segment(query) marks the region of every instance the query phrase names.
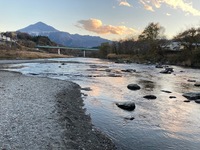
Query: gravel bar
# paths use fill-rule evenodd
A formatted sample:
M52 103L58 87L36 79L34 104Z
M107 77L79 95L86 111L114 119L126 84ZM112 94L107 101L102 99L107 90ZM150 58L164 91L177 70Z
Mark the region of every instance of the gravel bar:
M72 82L53 79L33 77L26 76L19 73L4 71L0 71L0 96L1 94L0 103L0 149L3 150L112 150L116 148L110 139L99 131L92 125L90 116L86 115L85 111L83 108L83 101L81 97L80 86Z

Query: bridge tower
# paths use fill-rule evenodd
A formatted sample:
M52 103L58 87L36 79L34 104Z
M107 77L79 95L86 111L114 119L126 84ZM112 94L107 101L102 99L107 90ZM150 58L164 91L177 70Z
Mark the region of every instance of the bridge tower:
M87 51L83 50L83 57L86 57L86 52Z

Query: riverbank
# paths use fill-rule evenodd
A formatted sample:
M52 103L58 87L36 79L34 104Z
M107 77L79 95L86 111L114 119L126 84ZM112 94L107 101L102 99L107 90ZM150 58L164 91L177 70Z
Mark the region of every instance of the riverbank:
M49 58L62 58L71 57L67 55L60 55L51 53L41 52L36 52L24 50L3 50L1 49L0 59L2 60L7 59L34 59Z
M83 101L81 97L80 86L71 82L52 79L44 78L29 77L18 73L4 71L0 71L0 91L1 97L0 104L0 149L33 150L44 150L55 149L64 150L69 149L76 150L80 149L81 150L109 150L116 149L112 141L92 126L90 117L85 114L85 110L83 108Z

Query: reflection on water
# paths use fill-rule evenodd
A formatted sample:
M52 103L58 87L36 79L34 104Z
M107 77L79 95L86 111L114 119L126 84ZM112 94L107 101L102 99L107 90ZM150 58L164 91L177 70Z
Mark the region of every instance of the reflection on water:
M64 80L70 80L77 83L83 87L90 87L92 91L81 91L89 96L83 96L84 102L88 112L92 118L93 124L111 137L117 145L119 150L156 150L160 149L163 150L167 149L178 150L200 150L200 105L194 102L186 103L182 102L186 99L181 95L185 92L198 92L200 91L199 87L195 87L193 83L186 81L190 79L199 81L200 70L196 69L189 69L173 66L174 70L173 74L160 74L160 69L156 68L152 65L128 64L116 64L108 61L97 59L71 58L64 59L53 59L53 62L49 63L32 63L13 65L11 66L11 70L19 71L25 74L31 75L42 76ZM133 101L136 105L135 111L129 112L122 110L115 105L116 102L122 102L125 101ZM127 85L133 83L141 86L141 90L133 91L127 89ZM156 95L157 99L153 100L147 100L142 97L150 94ZM135 69L137 72L124 72L120 70ZM177 98L170 99L170 95ZM170 91L171 93L161 91L161 90ZM127 118L136 118L132 120L128 120Z

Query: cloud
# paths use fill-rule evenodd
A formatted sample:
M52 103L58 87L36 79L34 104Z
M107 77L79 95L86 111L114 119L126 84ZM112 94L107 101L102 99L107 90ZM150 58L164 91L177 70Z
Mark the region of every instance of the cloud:
M191 4L192 3L187 3L182 0L164 0L166 4L167 4L175 8L175 9L178 8L182 9L183 11L191 14L195 16L200 16L200 11L194 8L193 7Z
M141 0L139 1L143 4L145 9L151 11L155 10L153 8L153 7L160 8L162 4L166 4L174 8L175 9L180 9L185 12L188 13L189 13L195 16L200 16L200 10L198 10L193 7L191 2L184 2L184 0Z
M140 1L144 6L145 9L149 11L153 11L152 12L154 11L153 7L148 4L149 2L150 1L145 2L144 0L140 0Z
M119 4L119 6L123 6L132 7L126 0L121 0Z
M167 13L166 12L166 16L171 16L171 14Z
M87 20L82 20L78 21L78 24L76 26L78 27L86 30L89 31L99 34L115 34L119 35L126 34L132 34L137 31L132 28L128 28L125 26L117 26L107 25L103 25L101 20L95 19L89 19Z
M153 3L156 8L160 8L161 6L161 5L160 1L156 0L152 0Z

